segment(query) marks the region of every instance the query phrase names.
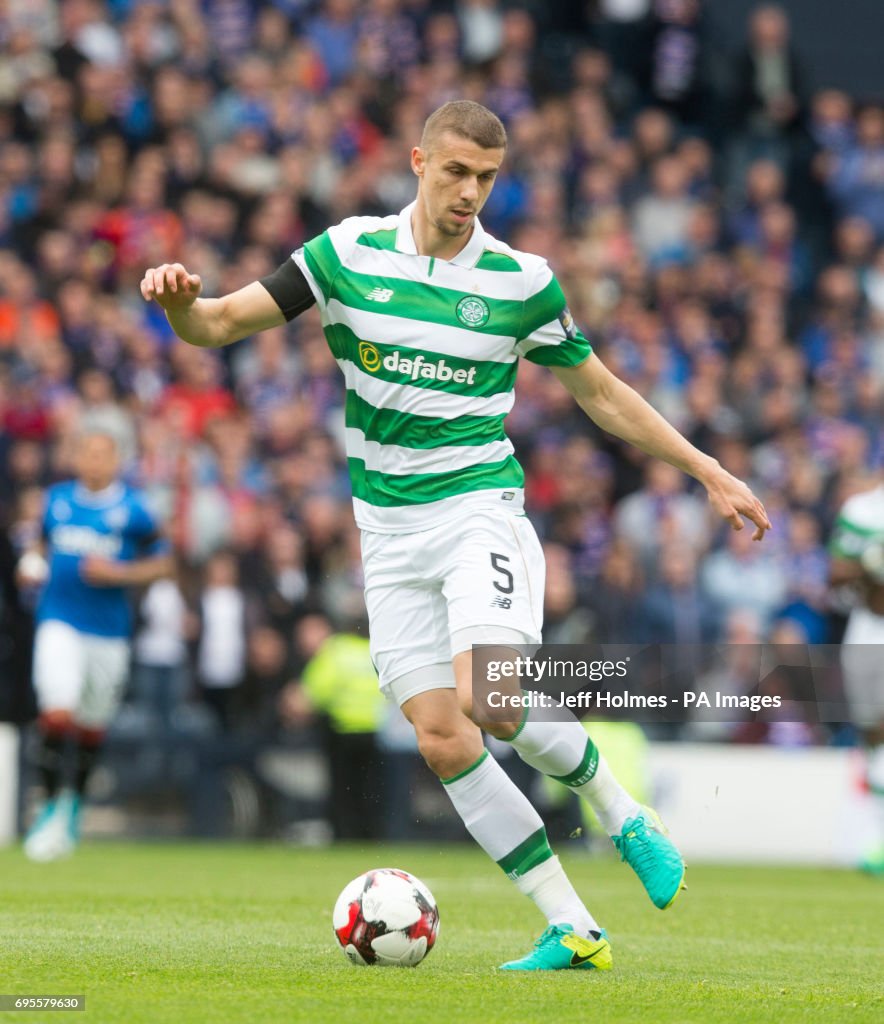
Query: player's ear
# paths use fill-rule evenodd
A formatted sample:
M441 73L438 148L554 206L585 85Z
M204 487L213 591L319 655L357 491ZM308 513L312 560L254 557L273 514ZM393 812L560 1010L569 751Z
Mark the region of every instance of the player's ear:
M418 177L422 177L426 166L426 155L420 147L416 146L412 149L411 158L411 166L413 171Z

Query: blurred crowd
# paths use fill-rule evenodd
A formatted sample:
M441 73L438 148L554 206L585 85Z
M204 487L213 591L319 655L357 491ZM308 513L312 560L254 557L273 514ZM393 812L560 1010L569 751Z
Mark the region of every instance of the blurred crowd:
M471 97L498 112L509 130L508 158L481 220L493 235L550 259L575 315L605 363L762 497L775 528L761 545L713 520L702 493L679 473L599 434L546 369L523 362L508 430L527 473L528 509L547 548L547 640L687 643L838 640L838 615L827 589L826 537L844 497L872 484L884 458L884 106L830 88L810 95L783 10L759 5L727 54L708 36L705 0L600 0L590 3L477 0L7 0L0 8L0 485L8 534L18 550L38 536L43 488L70 473L71 440L81 426L100 426L119 438L129 480L145 490L166 522L181 566L178 580L155 584L141 600L136 652L142 691L164 717L197 693L223 728L263 730L310 714L292 682L332 632L355 629L363 614L358 533L353 525L342 439L343 385L315 312L218 353L177 343L159 307L143 303L137 286L145 268L175 259L201 275L206 295L223 294L267 274L307 239L348 215L397 212L416 191L408 157L427 114L448 99Z

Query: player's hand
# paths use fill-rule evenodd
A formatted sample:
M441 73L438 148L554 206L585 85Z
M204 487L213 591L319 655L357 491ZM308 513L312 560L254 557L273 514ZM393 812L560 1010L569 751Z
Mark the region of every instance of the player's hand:
M46 561L38 551L32 550L27 552L20 558L15 571L15 581L18 588L25 589L42 586L47 580L49 573L49 567Z
M140 284L141 293L145 300L155 299L164 310L182 310L193 304L200 295L202 284L200 276L189 273L181 263L172 263L147 270Z
M728 522L735 531L744 529L743 517L749 520L756 526L752 539L756 541L762 540L765 534L772 526L763 505L746 484L719 466L717 471L710 480L704 481L707 491L709 501L716 513Z
M121 562L107 559L93 555L83 557L80 566L80 574L85 581L94 586L125 586L127 581L125 565Z

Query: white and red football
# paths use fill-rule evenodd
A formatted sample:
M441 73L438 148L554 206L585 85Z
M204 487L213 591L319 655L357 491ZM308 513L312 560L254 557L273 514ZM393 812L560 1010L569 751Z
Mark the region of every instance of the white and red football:
M349 960L356 965L417 966L433 947L439 932L439 912L431 892L420 880L404 870L381 867L364 873L345 886L336 903L333 915L334 932L338 942Z

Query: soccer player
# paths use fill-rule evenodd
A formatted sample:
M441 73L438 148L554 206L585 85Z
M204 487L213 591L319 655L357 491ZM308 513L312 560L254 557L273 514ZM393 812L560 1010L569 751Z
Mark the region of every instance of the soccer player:
M876 487L853 495L845 503L839 513L830 544L831 562L830 579L833 586L854 585L859 599L850 613L841 651L842 676L853 723L858 727L866 752L866 780L876 807L875 834L861 861L861 868L872 874L884 876L884 678L881 667L881 646L884 642L884 479Z
M513 713L511 721L488 722L472 702L472 644L538 644L541 635L544 562L538 539L523 512L523 474L502 425L511 407L518 357L549 367L597 425L701 480L716 511L740 530L743 515L754 521L758 540L771 525L751 490L690 444L636 393L606 370L569 315L561 288L543 258L514 250L486 234L478 219L507 149L504 127L492 112L472 101L445 104L429 117L410 161L418 180L416 201L396 216L348 218L307 243L273 274L219 299L200 298L201 279L176 262L147 270L141 284L142 296L160 303L177 335L190 344L217 348L288 320L315 303L346 384L346 439L357 523L361 529L372 655L383 691L398 702L414 727L422 755L441 781L471 835L546 916L549 926L526 957L503 966L515 970L609 968L610 945L552 853L540 817L484 747L480 727L509 743L527 763L570 786L591 803L624 859L634 868L656 906L668 907L682 886L684 863L652 812L638 805L621 787L578 721L550 723Z
M172 573L172 560L155 522L139 495L118 479L119 459L116 440L108 434L90 431L79 440L77 455L77 479L48 489L43 525L44 562L35 550L24 555L19 564L19 581L35 583L49 570L37 607L33 676L39 706L37 763L47 798L24 842L25 853L35 861L49 861L72 852L78 840L81 802L91 772L97 760L105 731L119 704L129 667L131 619L126 588L147 583ZM64 785L65 751L71 742L75 752L72 786Z

